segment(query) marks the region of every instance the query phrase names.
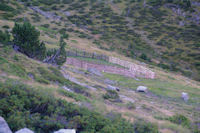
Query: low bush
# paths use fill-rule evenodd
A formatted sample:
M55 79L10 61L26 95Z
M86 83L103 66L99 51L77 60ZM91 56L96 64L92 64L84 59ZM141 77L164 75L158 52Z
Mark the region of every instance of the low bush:
M64 77L62 74L57 68L49 67L49 69L47 69L43 67L39 67L37 68L39 72L41 75L41 77L39 77L35 80L41 83L43 83L47 84L51 82L57 83L63 86L65 85L73 89L74 92L85 95L86 96L90 96L90 94L85 90L87 89L77 84L73 83L66 79Z
M29 128L37 132L43 133L52 132L57 130L61 128L75 128L79 132L93 132L104 133L105 131L109 133L113 132L118 133L134 133L133 125L125 120L121 118L112 119L112 120L109 119L100 114L67 102L62 100L55 99L51 92L43 89L32 88L21 83L20 82L11 80L12 81L6 81L6 83L0 82L0 116L4 117L13 132L25 127Z
M119 96L117 92L113 90L107 90L106 94L103 95L103 98L106 99L119 99Z
M168 118L168 120L176 124L181 125L186 127L190 127L191 124L189 119L183 115L179 114L177 114L173 116Z
M4 44L8 44L8 43L10 40L10 34L7 32L8 31L4 32L0 30L0 42Z
M158 126L149 122L147 122L143 120L139 120L135 122L137 123L134 124L134 131L137 133L159 133L158 128Z
M130 102L128 103L127 104L127 108L131 110L132 109L136 109L136 107L134 103Z
M4 3L0 3L0 10L5 11L14 11L15 9L8 5Z

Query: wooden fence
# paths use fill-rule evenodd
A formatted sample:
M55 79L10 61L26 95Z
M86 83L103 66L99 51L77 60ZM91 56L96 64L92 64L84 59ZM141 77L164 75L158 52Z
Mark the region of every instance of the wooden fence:
M94 53L90 53L83 51L67 51L67 56L76 57L90 58L94 59L101 60L109 62L109 56L108 56L101 54Z

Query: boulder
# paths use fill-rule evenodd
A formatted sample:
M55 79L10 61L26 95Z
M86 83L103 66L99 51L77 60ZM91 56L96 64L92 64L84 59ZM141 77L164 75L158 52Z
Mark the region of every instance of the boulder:
M71 89L65 86L62 87L62 88L67 91L69 92L73 92Z
M105 79L104 82L105 84L109 84L113 85L117 83L117 82L109 79Z
M103 76L101 72L98 70L94 68L88 68L87 71L95 75L103 77L101 76Z
M145 86L138 86L137 88L137 92L143 92L147 93L148 92L148 88Z
M119 88L115 87L116 86L107 85L107 90L111 90L120 91Z
M27 128L22 128L24 129L21 129L15 132L16 133L35 133L33 131Z
M0 133L12 133L12 132L9 127L7 123L2 116L1 118L0 116Z
M182 98L186 103L189 99L188 93L182 92Z
M56 133L76 133L76 130L74 129L60 129L60 130L53 132Z

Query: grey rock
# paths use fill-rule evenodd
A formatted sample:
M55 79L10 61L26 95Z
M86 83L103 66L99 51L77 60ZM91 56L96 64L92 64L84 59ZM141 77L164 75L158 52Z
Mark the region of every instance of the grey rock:
M27 128L22 128L24 129L21 129L15 132L16 133L35 133L33 131Z
M17 52L20 50L19 46L15 45L13 45L13 49Z
M182 98L186 103L189 99L189 97L188 93L182 92Z
M7 123L4 119L4 118L0 116L0 133L12 133L12 132L9 127Z
M136 101L134 100L133 99L123 95L120 95L120 98L126 101L133 103Z
M116 84L116 81L111 80L109 79L105 79L104 82L105 84L109 84L113 85Z
M60 129L60 130L53 132L56 133L76 133L76 130L74 129Z
M67 91L72 92L73 92L71 89L65 86L62 87L62 88Z
M107 89L110 90L120 91L120 89L114 86L108 85L107 84Z
M28 76L32 79L34 79L34 75L30 73L28 73Z
M71 13L68 11L67 11L63 13L67 16L71 16Z
M98 70L94 68L90 68L86 69L89 70L87 71L95 75L102 77L103 76L101 72Z
M148 88L145 86L138 86L137 88L137 92L143 92L147 93L148 92Z
M31 9L36 12L37 12L42 15L46 17L47 19L60 20L61 18L62 17L55 14L56 13L48 12L44 11L37 7L30 7L30 9Z

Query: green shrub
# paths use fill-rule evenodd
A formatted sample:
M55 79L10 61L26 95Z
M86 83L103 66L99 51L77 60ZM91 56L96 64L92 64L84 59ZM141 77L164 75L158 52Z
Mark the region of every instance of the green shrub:
M26 127L31 129L35 132L45 133L48 132L52 132L62 128L75 128L79 132L94 132L103 133L108 131L110 132L114 131L118 131L121 133L134 133L133 125L120 117L111 120L98 113L89 110L67 102L63 100L59 100L54 97L51 92L46 89L42 89L32 88L17 81L9 80L4 83L0 81L0 116L4 117L12 131L14 132L19 129Z
M4 3L0 3L0 10L5 11L14 11L15 9L8 5Z
M128 103L127 104L127 108L130 109L136 109L136 107L134 103L130 102Z
M41 44L39 41L40 32L36 30L34 26L27 22L26 21L23 25L15 23L15 25L12 31L14 39L14 41L13 39L14 44L18 46L20 51L21 52L28 56L28 57L40 59L42 60L43 59L46 57L46 48L44 43L42 42Z
M89 99L86 97L80 94L78 94L64 90L59 90L59 93L65 96L70 97L76 100L77 101L85 101L89 102Z
M4 32L0 30L0 42L4 44L8 44L8 43L10 40L10 33L9 35L8 31Z
M71 88L72 88L74 92L82 94L86 96L90 96L90 94L85 90L87 89L81 86L71 82L63 77L62 73L57 69L52 67L50 67L48 68L52 71L50 71L47 69L43 67L39 67L37 68L41 75L41 78L38 77L36 80L36 81L46 83L48 84L50 82L59 83L59 84L64 86L65 85L66 85ZM49 82L46 82L47 81Z
M134 124L134 131L137 133L159 133L158 128L158 126L149 122L147 122L143 120L139 120L135 122L137 123Z
M119 96L117 92L113 90L107 90L106 94L103 95L103 98L106 99L119 99Z
M173 123L187 127L190 127L191 124L189 119L183 115L179 114L177 114L171 117L169 117L169 121L173 122Z
M51 83L47 80L41 77L36 76L35 79L37 82L45 84L49 84Z
M26 77L27 76L26 71L26 70L22 65L18 64L14 63L16 64L9 64L10 69L12 73L20 77Z

